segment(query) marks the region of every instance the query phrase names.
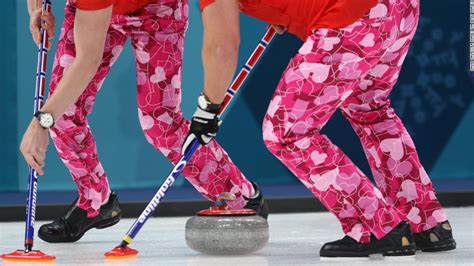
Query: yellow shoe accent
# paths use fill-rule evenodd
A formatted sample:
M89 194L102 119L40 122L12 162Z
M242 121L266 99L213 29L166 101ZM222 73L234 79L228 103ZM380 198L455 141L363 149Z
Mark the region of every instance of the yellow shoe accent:
M430 233L430 239L432 243L434 242L438 242L439 240L438 236L436 234L432 233Z
M452 230L452 229L449 223L443 223L442 225L443 229L450 231Z
M410 243L407 237L402 237L402 246L405 246L403 247L408 246L410 245Z

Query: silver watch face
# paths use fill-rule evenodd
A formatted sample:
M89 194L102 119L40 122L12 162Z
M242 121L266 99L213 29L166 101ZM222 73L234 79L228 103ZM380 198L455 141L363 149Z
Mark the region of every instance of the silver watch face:
M198 104L201 109L206 110L208 106L208 104L207 100L206 100L204 95L200 95L198 98Z
M40 115L39 120L41 126L45 128L49 128L54 124L54 120L52 115L48 113L44 113Z

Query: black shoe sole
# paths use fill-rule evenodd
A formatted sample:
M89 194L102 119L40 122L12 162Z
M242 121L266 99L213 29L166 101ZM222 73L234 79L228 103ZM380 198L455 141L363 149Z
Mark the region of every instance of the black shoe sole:
M435 252L448 251L456 249L456 242L453 240L455 239L448 239L450 240L441 241L437 244L432 246L426 247L421 247L417 246L417 250L419 250L423 252Z
M412 256L416 254L416 249L414 245L410 245L409 247L393 249L389 248L385 248L367 252L343 252L339 251L335 252L324 252L322 255L320 252L320 257L326 259L349 258L368 258L372 255L380 254L386 257L397 257Z
M51 243L68 243L75 242L79 240L83 237L85 233L94 228L99 229L104 229L112 226L116 224L120 221L121 217L121 213L119 213L119 214L111 218L101 221L98 223L93 225L85 230L81 234L74 238L65 239L63 238L48 238L39 234L38 235L39 238L46 242Z
M107 220L105 220L101 222L97 225L94 227L97 229L104 229L112 226L116 224L120 221L121 217L121 214L118 215L113 217Z
M74 238L70 238L66 239L62 238L50 238L43 236L40 234L38 234L38 237L42 240L49 243L69 243L78 241L87 231L91 229L90 227L89 229L85 230L82 234Z
M390 257L407 256L411 256L415 255L416 251L416 247L414 245L408 248L392 250L385 251L385 252L381 254L384 256ZM376 252L375 254L377 254Z

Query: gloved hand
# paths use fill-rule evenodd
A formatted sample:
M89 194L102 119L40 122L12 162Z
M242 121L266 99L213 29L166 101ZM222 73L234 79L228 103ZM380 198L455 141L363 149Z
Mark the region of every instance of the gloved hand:
M197 109L192 118L191 123L190 130L183 144L181 151L184 155L187 150L195 138L203 145L208 144L215 136L218 130L221 123L220 119L218 115L220 107L220 104L213 104L208 101L205 95L201 94L198 99L198 105Z

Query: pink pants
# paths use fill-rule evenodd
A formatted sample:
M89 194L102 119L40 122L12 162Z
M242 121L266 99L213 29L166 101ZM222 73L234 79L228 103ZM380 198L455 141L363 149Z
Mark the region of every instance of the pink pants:
M102 62L95 76L75 104L70 106L51 131L51 135L60 156L70 172L77 185L79 194L78 206L87 211L89 217L96 216L101 205L106 199L110 191L106 175L98 157L95 141L88 124L87 117L91 112L95 97L111 67L118 57L127 38L130 37L136 61L137 97L139 119L146 138L153 146L164 154L171 162L176 163L180 157L180 149L189 128L189 122L183 118L180 107L181 101L181 76L184 35L187 27L188 5L187 0L162 0L155 4L150 4L130 15L113 15L108 33ZM236 193L239 198L233 202L233 207L242 207L245 203L243 196L249 197L252 185L237 168L217 142L213 140L209 145L200 149L186 167L183 174L207 199L214 200L223 191ZM73 4L68 3L65 10L65 16L56 53L52 76L50 93L53 93L64 72L74 60L75 50L73 35L75 8Z
M264 140L269 150L291 170L339 220L345 233L360 242L368 242L371 233L380 239L402 220L408 220L414 232L424 231L447 219L445 214L435 195L430 179L420 162L414 145L406 129L391 107L388 96L396 82L417 26L419 15L419 0L382 0L369 13L359 21L345 28L334 30L320 29L307 39L284 73L268 109L263 125ZM374 186L349 158L320 131L339 107L360 138L379 189Z

